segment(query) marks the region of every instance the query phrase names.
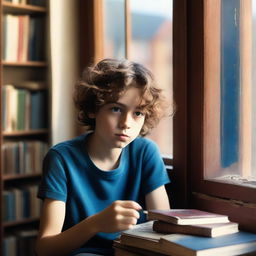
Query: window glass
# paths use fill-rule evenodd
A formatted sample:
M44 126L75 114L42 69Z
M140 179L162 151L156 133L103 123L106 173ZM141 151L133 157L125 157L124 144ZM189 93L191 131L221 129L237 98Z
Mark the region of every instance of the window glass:
M172 0L130 0L131 22L131 45L129 46L130 52L130 59L140 62L150 69L154 74L158 85L164 90L167 97L171 103L172 97ZM159 146L162 153L171 156L172 154L172 117L167 117L161 121L157 128L153 130L149 137L156 141Z
M103 29L104 37L103 52L104 58L119 58L117 59L125 58L125 0L103 0Z
M206 30L205 43L205 85L204 120L204 154L205 178L217 180L224 182L233 183L245 186L256 186L256 158L254 157L256 152L256 118L255 114L256 106L255 100L256 92L255 81L256 83L256 75L253 71L256 67L256 39L255 35L256 27L256 0L221 0L217 6L214 15L209 15L210 11L206 9L205 32ZM210 4L206 5L210 8Z

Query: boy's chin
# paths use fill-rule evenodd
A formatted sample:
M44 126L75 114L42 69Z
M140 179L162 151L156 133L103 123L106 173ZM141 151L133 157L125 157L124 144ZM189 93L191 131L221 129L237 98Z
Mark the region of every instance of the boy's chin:
M121 149L126 147L126 146L130 144L130 140L129 142L120 142L116 144L116 148L117 148Z

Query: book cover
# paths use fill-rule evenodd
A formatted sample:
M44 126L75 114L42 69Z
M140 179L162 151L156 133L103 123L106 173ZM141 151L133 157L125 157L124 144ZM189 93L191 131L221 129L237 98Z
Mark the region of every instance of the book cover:
M181 234L175 234L167 235L161 238L159 242L160 247L170 255L173 253L178 256L205 256L226 255L224 256L238 255L255 252L256 254L256 234L246 232L238 231L240 232L219 237L211 238L207 237L193 236Z
M31 129L42 129L47 127L47 92L44 90L40 90L38 91L31 91L31 120L30 118Z
M17 92L17 114L16 129L19 130L24 130L25 128L25 112L26 94L27 94L26 90L20 89L18 89Z
M15 233L17 240L17 247L19 254L17 255L21 256L34 255L34 251L36 239L37 234L38 234L37 230L31 229L24 229L22 230L17 230Z
M8 90L8 94L7 99L8 109L11 111L7 114L8 116L9 121L10 119L11 127L11 131L16 130L17 128L17 114L18 106L17 108L18 102L18 92L16 88L12 86L10 86Z
M23 36L24 38L24 19L22 15L19 15L18 18L18 40L17 57L17 61L21 62L22 60L22 55L24 39Z
M145 247L149 250L155 251L157 252L161 251L159 247L159 241L162 235L163 236L167 234L157 233L152 230L153 221L148 222L136 225L133 229L128 230L121 232L120 240L121 244L129 246L131 246L144 249Z
M44 0L28 0L28 4L33 5L45 7L46 5L46 1Z
M10 234L8 234L4 237L3 244L3 255L5 255L12 256L17 255L17 240L15 236Z
M17 125L17 108L18 110L17 103L17 91L14 87L14 86L9 84L3 86L3 90L2 99L5 104L5 108L3 108L3 117L1 117L5 119L2 119L3 123L3 127L4 131L11 131L16 129Z
M120 240L115 240L113 243L113 247L115 251L115 256L119 256L117 255L124 256L135 256L139 255L152 256L164 256L165 254L160 253L151 251L146 248L145 249L133 247L134 246L130 246L122 244L121 244Z
M30 16L28 15L23 15L23 39L22 46L23 46L21 50L22 52L21 57L21 61L26 62L28 59L28 52L29 36L29 30Z
M32 17L30 18L29 31L29 41L28 39L29 44L28 55L28 59L31 61L43 61L45 56L44 48L45 38L45 32L44 21L42 17Z
M3 195L3 220L6 221L14 221L15 219L15 196L13 192L14 191L8 190L4 190Z
M3 18L3 23L2 27L3 25L2 40L2 56L3 60L6 60L7 43L7 19L8 21L7 15L4 15Z
M195 209L173 209L169 210L149 210L148 213L148 220L160 220L171 223L176 224L182 225L199 224L221 223L224 223L229 222L228 216L219 214L212 213Z
M6 54L4 54L6 62L7 61L17 61L18 55L18 42L19 24L18 17L17 15L13 15L7 14L6 17L6 41L5 39L6 47Z
M154 221L153 226L153 230L157 232L164 233L176 233L187 234L203 236L211 237L215 237L229 234L238 232L238 223L233 222L221 223L204 224L184 225L178 225L161 221Z

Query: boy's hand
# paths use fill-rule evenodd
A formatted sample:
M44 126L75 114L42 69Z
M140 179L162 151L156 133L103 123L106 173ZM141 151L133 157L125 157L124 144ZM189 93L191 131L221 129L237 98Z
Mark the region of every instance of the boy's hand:
M114 201L110 206L106 208L102 211L94 215L94 218L95 224L97 228L97 232L105 232L107 233L116 232L124 230L131 229L137 222L137 220L140 216L138 212L138 211L142 209L142 208L137 202L133 201Z

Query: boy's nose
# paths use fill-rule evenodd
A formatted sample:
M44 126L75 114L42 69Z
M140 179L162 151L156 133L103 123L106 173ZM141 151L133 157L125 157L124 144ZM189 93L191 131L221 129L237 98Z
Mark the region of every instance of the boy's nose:
M119 124L120 128L125 129L129 129L131 126L131 116L130 118L129 114L123 114L120 119Z

